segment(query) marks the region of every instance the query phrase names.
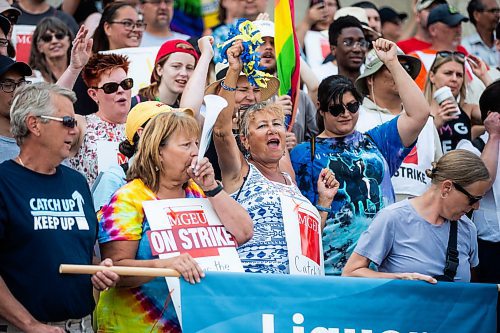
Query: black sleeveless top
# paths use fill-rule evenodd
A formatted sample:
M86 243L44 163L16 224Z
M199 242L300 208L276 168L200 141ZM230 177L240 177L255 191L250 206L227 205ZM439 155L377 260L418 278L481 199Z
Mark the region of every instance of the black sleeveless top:
M460 140L465 139L471 141L471 121L467 114L460 107L460 114L457 119L450 120L441 127L438 131L442 147L443 153L446 153L452 150L455 150Z

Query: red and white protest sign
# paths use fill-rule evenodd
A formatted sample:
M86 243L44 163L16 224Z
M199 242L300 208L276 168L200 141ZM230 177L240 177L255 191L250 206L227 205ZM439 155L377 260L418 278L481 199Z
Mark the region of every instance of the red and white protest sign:
M237 245L232 235L227 232L208 200L199 198L177 199L147 201L142 204L151 230L147 233L152 253L163 259L170 258L185 253L189 253L205 271L221 271L244 272L243 268L236 249ZM171 293L174 305L181 323L180 285L178 278L166 278L167 284Z
M119 151L119 142L113 141L105 141L101 140L96 143L97 147L98 171L100 173L108 170L112 166L118 166L127 162L128 158Z
M324 275L324 270L321 227L321 218L316 208L308 201L301 198L283 195L280 197L282 209L285 233L287 242L290 272L290 274L311 275Z
M30 53L32 42L32 36L34 31L36 27L35 25L14 25L12 33L12 44L16 51L16 61L28 63L29 61ZM35 45L36 48L36 42Z

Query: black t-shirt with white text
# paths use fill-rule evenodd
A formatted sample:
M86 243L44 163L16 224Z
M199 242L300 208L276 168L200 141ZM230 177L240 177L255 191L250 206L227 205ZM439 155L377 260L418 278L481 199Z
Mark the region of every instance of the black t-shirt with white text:
M61 275L58 270L60 264L91 264L94 245L97 233L97 221L89 188L83 175L63 165L58 166L54 175L40 174L19 165L11 160L0 163L0 275L15 298L39 321L60 321L75 318L81 318L91 313L95 305L92 294L92 285L89 275Z

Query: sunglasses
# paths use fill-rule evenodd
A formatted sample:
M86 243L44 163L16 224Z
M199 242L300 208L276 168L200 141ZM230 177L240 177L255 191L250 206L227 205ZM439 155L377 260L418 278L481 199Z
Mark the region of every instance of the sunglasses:
M330 106L329 105L328 111L332 116L337 117L341 114L343 114L346 109L348 111L353 114L359 111L360 103L356 101L357 102L352 102L345 105L343 104L337 104Z
M69 116L65 116L61 118L60 117L44 116L43 115L39 117L43 119L44 119L57 121L62 123L62 125L69 128L73 128L77 126L77 120L73 117Z
M461 60L465 61L466 55L463 53L455 51L439 51L437 54L437 56L445 58L453 56L455 56Z
M469 205L472 206L483 198L483 196L475 196L471 194L461 186L458 184L454 182L453 183L454 187L460 192L467 196L469 201Z
M106 83L101 87L92 87L90 88L97 89L102 89L105 94L111 94L117 92L119 87L121 87L125 90L130 90L133 86L133 79L131 78L127 78L120 82L121 83L111 82Z
M59 32L52 34L48 33L44 34L39 37L39 40L44 41L42 42L48 43L52 41L55 36L56 40L60 40L64 39L67 35L67 34L60 32Z

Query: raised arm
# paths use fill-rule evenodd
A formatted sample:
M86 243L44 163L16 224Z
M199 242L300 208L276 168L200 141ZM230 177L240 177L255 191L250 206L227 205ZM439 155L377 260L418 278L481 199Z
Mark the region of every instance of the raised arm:
M318 92L319 84L318 80L316 76L309 65L300 57L300 77L303 82L307 88L307 93L316 106L318 99Z
M201 52L199 60L192 74L187 83L182 95L180 102L180 107L189 108L195 111L195 117L201 126L203 123L203 118L200 114L200 110L203 100L204 95L200 92L199 87L204 87L206 84L206 79L210 64L214 54L212 46L214 40L212 36L204 36L198 40L198 46Z
M415 82L410 76L399 62L397 55L397 48L396 44L383 38L378 38L373 44L378 57L381 59L392 75L401 98L405 111L398 119L398 131L403 145L407 147L414 143L422 129L425 125L430 114L430 107L421 91Z
M315 23L325 18L326 12L324 9L324 4L320 2L316 4L309 8L305 14L303 19L296 28L296 32L298 41L302 48L304 47L304 42L306 33L310 30Z
M498 169L498 162L500 146L500 114L497 112L491 112L485 120L484 124L489 136L488 140L482 152L481 157L488 170L490 175L491 183L495 181L497 175Z
M242 174L246 174L248 166L244 161L243 157L239 149L235 138L232 131L233 115L235 107L235 90L237 86L237 82L242 68L242 63L240 58L243 48L241 41L237 40L227 51L229 66L223 82L225 87L230 89L226 89L221 87L218 94L227 100L228 105L219 115L213 129L213 134L214 143L216 148L222 175L222 180L225 187L230 194L241 185L243 177Z
M72 90L75 83L80 73L83 68L87 63L92 53L93 38L87 38L88 34L89 36L88 30L83 24L79 30L73 42L71 54L70 63L68 67L58 80L56 84L62 87Z

